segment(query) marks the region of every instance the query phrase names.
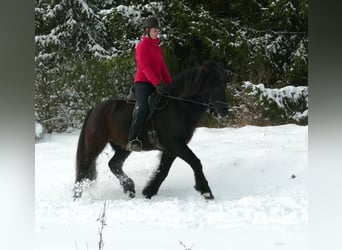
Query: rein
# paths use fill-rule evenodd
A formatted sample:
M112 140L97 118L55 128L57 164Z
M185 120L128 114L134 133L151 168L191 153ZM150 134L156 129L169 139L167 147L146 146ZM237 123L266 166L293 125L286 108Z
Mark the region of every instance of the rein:
M195 104L204 106L208 108L214 108L214 103L216 103L224 105L229 105L225 102L216 101L207 103L203 102L199 102L194 100L182 98L174 96L170 96L169 94L158 94L161 96L171 99L182 101L193 103Z

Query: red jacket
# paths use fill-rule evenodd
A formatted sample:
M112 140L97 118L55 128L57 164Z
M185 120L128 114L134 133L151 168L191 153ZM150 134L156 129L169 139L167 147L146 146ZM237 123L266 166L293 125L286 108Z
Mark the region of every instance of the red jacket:
M137 69L135 77L134 82L149 82L155 86L156 86L163 80L168 84L170 84L172 80L169 73L163 57L162 50L159 45L160 38L152 39L145 36L139 43L136 48L135 55L136 59Z

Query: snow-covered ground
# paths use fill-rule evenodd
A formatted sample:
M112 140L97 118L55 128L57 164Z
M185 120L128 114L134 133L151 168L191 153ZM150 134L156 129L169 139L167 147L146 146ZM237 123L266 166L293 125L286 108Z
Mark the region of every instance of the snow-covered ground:
M79 131L68 133L47 135L35 145L35 180L36 250L60 249L67 250L98 250L99 232L102 224L98 220L106 205L105 213L106 221L102 234L104 243L103 249L118 249L122 250L145 249L171 250L179 249L206 250L210 249L255 250L308 250L307 228L308 224L308 197L307 186L308 164L308 126L289 125L266 127L247 126L240 128L228 128L218 129L198 128L189 146L202 161L205 173L215 197L214 201L205 201L193 188L194 180L192 171L188 165L180 159L176 159L167 178L160 188L159 193L150 200L143 198L141 191L158 163L159 152L155 151L131 154L123 168L135 182L137 194L136 198L130 199L123 193L120 184L106 165L114 152L107 146L97 160L98 180L85 190L81 200L73 201L72 196L76 147Z

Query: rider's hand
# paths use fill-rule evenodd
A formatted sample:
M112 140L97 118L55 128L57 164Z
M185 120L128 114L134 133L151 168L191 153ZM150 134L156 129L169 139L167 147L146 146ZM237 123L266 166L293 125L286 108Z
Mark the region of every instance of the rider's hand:
M161 83L156 86L156 90L159 95L163 95L168 93L167 88L167 84L162 82L163 83Z

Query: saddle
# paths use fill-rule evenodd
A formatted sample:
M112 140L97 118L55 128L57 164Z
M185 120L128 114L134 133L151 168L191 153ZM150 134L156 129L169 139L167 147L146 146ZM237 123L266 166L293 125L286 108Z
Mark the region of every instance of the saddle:
M168 102L168 98L164 98L156 92L152 92L152 94L148 97L149 115L148 113L146 120L145 118L145 123L151 119L156 110L161 110L166 106ZM151 130L148 131L148 137L150 142L155 148L160 149L162 150L162 146L160 145L158 136L157 132L153 129L153 125L151 129ZM135 105L132 113L132 117L134 117L135 116L137 111L136 107L137 103L135 97L134 87L132 87L131 86L129 95L127 97L127 103L131 103L131 104L135 103Z
M151 118L156 110L160 110L164 108L166 105L168 101L168 99L162 100L162 96L158 94L156 93L158 92L152 92L152 93L148 98L149 113L145 121L146 122L151 119ZM135 115L137 111L136 106L137 105L135 97L134 87L130 87L130 92L126 99L127 103L131 103L131 104L135 103L135 104L132 115L133 116Z

